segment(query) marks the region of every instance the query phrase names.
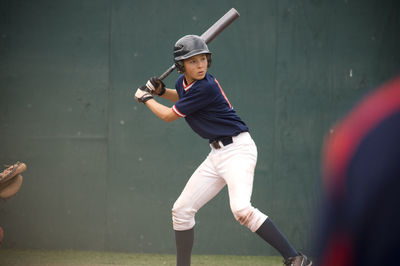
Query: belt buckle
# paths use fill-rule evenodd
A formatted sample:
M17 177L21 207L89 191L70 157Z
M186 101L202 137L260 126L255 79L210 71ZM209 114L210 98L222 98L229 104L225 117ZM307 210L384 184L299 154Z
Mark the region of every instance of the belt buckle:
M220 149L221 147L219 143L219 141L214 141L212 142L211 143L212 147L214 147L216 149Z

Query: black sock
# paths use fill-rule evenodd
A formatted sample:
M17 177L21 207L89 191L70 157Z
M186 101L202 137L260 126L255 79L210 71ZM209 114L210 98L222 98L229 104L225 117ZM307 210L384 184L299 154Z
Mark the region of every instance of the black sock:
M299 255L298 253L289 242L269 218L266 219L266 220L255 233L258 235L269 244L273 247L282 255L284 259L286 259L290 257L294 257Z
M177 258L176 257L177 266L190 266L191 260L191 255L194 239L194 228L191 228L193 229L182 231L176 231L175 229L176 250Z

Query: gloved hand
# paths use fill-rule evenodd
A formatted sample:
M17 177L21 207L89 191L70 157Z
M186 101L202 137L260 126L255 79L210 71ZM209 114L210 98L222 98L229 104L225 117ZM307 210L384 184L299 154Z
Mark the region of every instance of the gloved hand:
M21 173L23 173L27 168L25 163L22 163L18 162L3 170L0 174L0 198L5 199L7 199L13 196L18 192L21 187L23 180Z
M148 88L144 85L137 89L137 90L135 94L135 100L140 103L144 103L151 99L153 99L153 96Z
M165 84L157 77L153 77L149 79L146 84L146 87L150 90L151 94L160 96L164 94L166 90L165 88Z

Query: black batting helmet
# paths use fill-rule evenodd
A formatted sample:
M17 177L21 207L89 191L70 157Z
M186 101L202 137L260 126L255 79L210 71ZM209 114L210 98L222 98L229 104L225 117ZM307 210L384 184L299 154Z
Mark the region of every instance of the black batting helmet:
M204 40L200 37L196 35L186 35L178 40L174 46L174 61L178 71L182 73L184 70L182 61L196 55L202 54L206 54L208 62L208 68L211 63L211 53L208 48Z

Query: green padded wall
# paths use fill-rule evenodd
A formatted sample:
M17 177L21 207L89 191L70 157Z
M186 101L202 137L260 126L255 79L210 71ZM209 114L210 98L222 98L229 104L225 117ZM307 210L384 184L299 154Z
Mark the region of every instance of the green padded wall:
M160 74L172 64L172 47L176 40L187 34L200 34L233 6L242 16L208 46L213 53L211 73L217 77L234 107L249 127L258 147L259 157L255 177L252 201L254 206L268 214L296 247L307 252L312 246L313 220L320 196L320 153L324 136L329 133L331 125L348 111L361 96L397 73L400 65L399 1L323 0L184 1L83 0L59 1L42 0L38 1L0 0L0 164L6 164L17 160L26 162L28 166L21 191L13 198L0 202L0 224L6 232L4 247L11 248L103 250L115 251L171 253L175 250L170 210L190 175L206 156L209 150L208 143L193 133L183 119L167 124L158 119L146 108L133 100L133 92L151 76ZM198 254L231 254L276 255L275 251L248 230L237 223L230 212L227 193L226 188L197 214L196 238L194 252ZM176 71L165 80L168 87L173 87L177 76Z

